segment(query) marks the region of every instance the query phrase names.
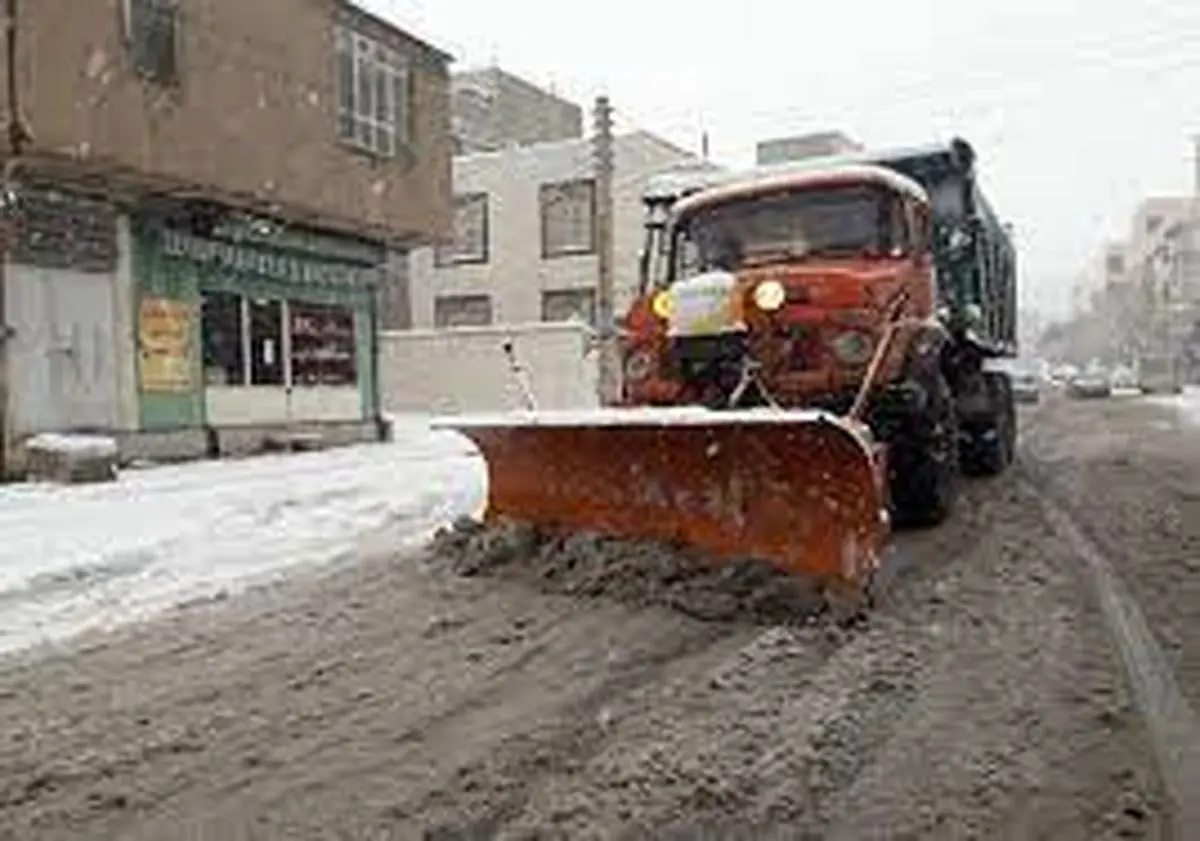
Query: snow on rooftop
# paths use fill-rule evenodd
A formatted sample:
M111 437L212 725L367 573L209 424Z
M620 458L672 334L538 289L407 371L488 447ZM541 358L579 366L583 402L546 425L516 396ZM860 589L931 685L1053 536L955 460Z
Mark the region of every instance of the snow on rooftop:
M846 164L819 168L779 172L768 175L749 175L741 180L734 180L709 186L680 200L673 208L675 214L686 214L713 204L781 189L802 189L852 183L871 183L909 196L922 202L929 202L928 192L915 181L890 169L872 164Z

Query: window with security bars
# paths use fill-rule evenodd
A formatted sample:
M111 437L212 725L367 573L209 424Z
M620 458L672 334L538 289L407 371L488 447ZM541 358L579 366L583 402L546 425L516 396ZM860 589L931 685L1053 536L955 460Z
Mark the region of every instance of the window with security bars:
M596 293L593 288L579 289L549 290L541 292L541 319L545 322L579 321L594 325L596 317Z
M148 80L164 85L175 84L179 79L179 30L181 13L178 0L123 0L124 35L136 72Z
M594 179L581 179L572 181L540 185L539 194L541 218L542 257L554 257L592 254L595 250L595 223L596 201Z
M347 27L338 27L335 34L337 63L338 131L341 140L376 156L391 158L411 142L411 77L407 58L395 50Z
M451 242L440 244L435 251L436 265L444 267L461 264L489 262L489 251L488 196L484 193L455 196L453 211L453 238Z
M476 326L489 326L493 320L491 296L478 294L438 296L435 300L435 311L434 316L435 326L441 328Z

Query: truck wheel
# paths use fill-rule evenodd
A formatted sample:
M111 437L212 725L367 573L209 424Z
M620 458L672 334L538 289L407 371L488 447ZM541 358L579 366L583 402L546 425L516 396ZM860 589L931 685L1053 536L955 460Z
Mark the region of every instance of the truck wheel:
M962 459L964 472L974 476L994 476L1002 473L1011 465L1015 456L1017 431L1015 403L1009 379L1005 374L986 371L983 375L992 410L991 416L986 420L973 422L967 432Z
M941 371L932 374L928 385L923 384L927 398L924 411L911 416L894 434L889 450L889 491L892 521L899 527L917 527L937 525L949 516L957 499L959 478L957 418L950 389Z

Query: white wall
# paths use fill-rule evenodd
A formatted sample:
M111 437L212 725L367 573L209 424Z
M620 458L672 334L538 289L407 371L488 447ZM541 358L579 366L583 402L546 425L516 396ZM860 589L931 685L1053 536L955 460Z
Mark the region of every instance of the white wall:
M357 422L363 418L359 386L309 386L290 389L284 387L262 386L221 387L209 385L205 387L206 418L213 426L228 426L271 425L314 422Z
M380 342L380 382L384 410L394 413L411 412L451 413L505 411L522 407L519 389L501 345L511 337L519 361L527 370L538 408L546 409L594 407L597 403L597 355L589 350L589 330L582 325L563 323L459 328L448 330L426 329L384 332Z
M540 184L590 177L592 173L592 141L583 139L510 148L501 152L461 156L454 161L453 183L456 194L486 192L489 196L489 263L435 268L431 249L419 249L412 256L413 327L433 327L434 299L438 294L491 294L494 323L526 323L541 319L541 290L595 287L596 283L596 255L541 259L541 219L538 196ZM697 157L642 131L614 138L614 273L617 290L616 308L619 313L628 305L637 281L637 258L643 242L641 194L650 176L686 164L696 164Z

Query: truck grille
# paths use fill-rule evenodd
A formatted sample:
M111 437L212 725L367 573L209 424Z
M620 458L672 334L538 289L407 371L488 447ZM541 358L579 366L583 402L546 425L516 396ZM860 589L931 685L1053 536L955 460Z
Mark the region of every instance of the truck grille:
M718 377L721 371L738 370L747 352L746 336L740 332L716 336L681 337L671 341L670 364L676 377L690 382L710 381Z

